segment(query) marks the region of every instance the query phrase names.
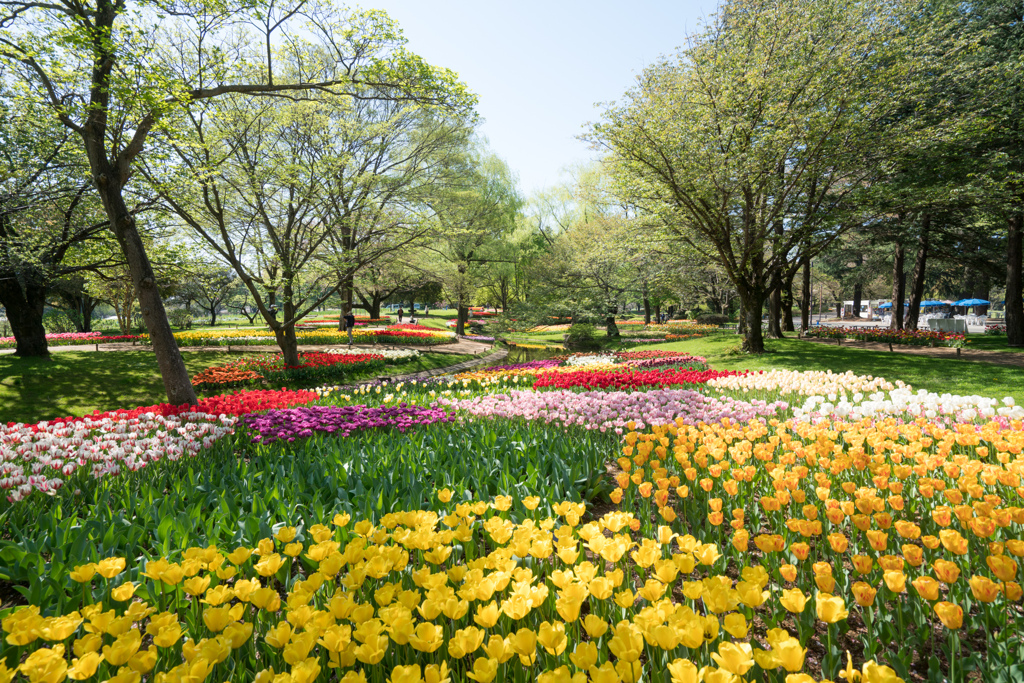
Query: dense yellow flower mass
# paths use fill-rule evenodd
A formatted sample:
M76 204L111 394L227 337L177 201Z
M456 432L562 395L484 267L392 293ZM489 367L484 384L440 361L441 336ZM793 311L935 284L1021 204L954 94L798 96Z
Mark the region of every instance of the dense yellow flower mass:
M908 422L892 419L849 422L752 421L748 423L671 424L625 435L613 499L645 521L641 529L647 535L660 523L675 533L684 531L676 512L685 507L691 525L686 529L706 541L719 541L728 560L738 565L749 561L753 551L789 585L776 596L780 609L800 616L812 601L818 621L832 624L846 619L850 608L860 610L870 638L882 639L883 630L873 634L879 609L899 617L893 632L902 639L917 621L956 630L965 625L986 629L1023 596L1018 563L1024 555L1024 486L1024 432L1019 421L943 426L920 419ZM714 612L715 600L704 604Z
M725 560L718 547L662 526L652 536L637 536L638 518L618 510L584 524L585 504L565 502L552 506L554 514L513 522L507 516L511 500L500 496L492 502L458 503L439 512L420 510L387 514L376 524L338 514L331 525L317 524L305 529L283 527L251 548L187 548L175 562L162 557L133 567L122 558L109 558L74 570L82 590L67 595L71 609L60 615L43 615L35 605L19 609L1 621L6 643L27 653L16 672L31 682L78 680L140 681L143 676L158 683L213 680L308 683L317 680L414 682L477 681L637 681L666 670L674 681L733 681L757 668L787 676L802 670L807 650L796 636L778 626L756 635L751 628L752 609L778 600L793 610L796 594L779 590L769 568L753 562L742 567L736 580L723 573ZM842 599L820 593L816 598L818 618L829 624L847 615ZM892 680L892 671L868 661L859 673L864 681ZM11 680L16 671L0 668L0 680ZM135 598L116 598L129 585ZM440 500L450 500L450 491L440 491Z

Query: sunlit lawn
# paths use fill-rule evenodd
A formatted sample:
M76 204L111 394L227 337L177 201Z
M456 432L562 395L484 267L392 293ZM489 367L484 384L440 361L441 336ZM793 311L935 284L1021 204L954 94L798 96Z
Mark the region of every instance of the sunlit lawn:
M73 415L79 416L95 411L151 405L163 402L166 398L154 355L148 350L97 352L76 351L53 353L50 360L34 358L21 359L10 355L0 355L0 423L15 422L34 422ZM413 361L349 378L345 381L364 381L378 376L413 373L456 364L473 357L468 355L425 353ZM209 366L225 363L240 357L240 353L183 351L182 356L191 375Z

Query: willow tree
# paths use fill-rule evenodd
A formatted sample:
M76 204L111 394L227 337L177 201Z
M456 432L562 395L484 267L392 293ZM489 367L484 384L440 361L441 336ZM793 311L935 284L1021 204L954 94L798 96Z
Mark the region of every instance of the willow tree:
M802 246L816 240L831 240L841 224L830 217L839 196L861 185L870 171L871 109L877 105L870 66L879 48L879 35L888 25L878 7L868 2L847 3L836 0L733 0L682 50L645 70L622 104L607 107L602 121L592 126L588 138L609 152L609 166L622 196L660 220L661 229L721 266L734 284L746 317L745 349L756 354L764 351L760 314L770 291Z
M369 85L393 86L404 96L414 96L405 85L415 83L425 98L432 98L431 80L445 77L405 50L400 33L381 11L353 12L332 6L329 0L255 0L251 2L159 2L152 0L10 0L0 11L0 58L10 69L9 78L19 78L26 86L31 102L46 108L82 141L93 181L114 234L125 256L169 399L174 404L196 403L196 398L167 317L152 264L125 195L140 156L145 154L150 136L171 115L186 112L198 102L228 96L300 97L311 90L345 97ZM277 71L280 63L300 64L285 80ZM281 59L299 53L300 59Z

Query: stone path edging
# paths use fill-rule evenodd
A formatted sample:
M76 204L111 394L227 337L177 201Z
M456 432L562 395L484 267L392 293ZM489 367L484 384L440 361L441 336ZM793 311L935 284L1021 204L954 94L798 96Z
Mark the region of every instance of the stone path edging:
M424 379L441 375L451 374L459 372L505 358L508 354L508 349L500 349L490 354L454 365L404 375L392 376L380 376L377 380L386 380L390 382L401 382ZM354 387L360 385L348 385Z

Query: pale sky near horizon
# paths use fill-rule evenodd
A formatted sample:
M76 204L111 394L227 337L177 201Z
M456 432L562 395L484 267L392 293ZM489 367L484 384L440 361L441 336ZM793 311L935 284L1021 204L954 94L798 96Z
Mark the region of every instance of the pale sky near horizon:
M360 6L384 10L401 26L408 41L407 47L434 65L452 69L479 98L478 111L484 121L479 132L489 140L491 149L505 160L518 176L525 195L559 183L564 168L590 159L596 154L577 138L586 123L601 118L596 103L619 100L645 66L676 50L718 6L717 0L635 0L629 4L607 0L521 0L514 3L472 2L468 0L361 0Z

